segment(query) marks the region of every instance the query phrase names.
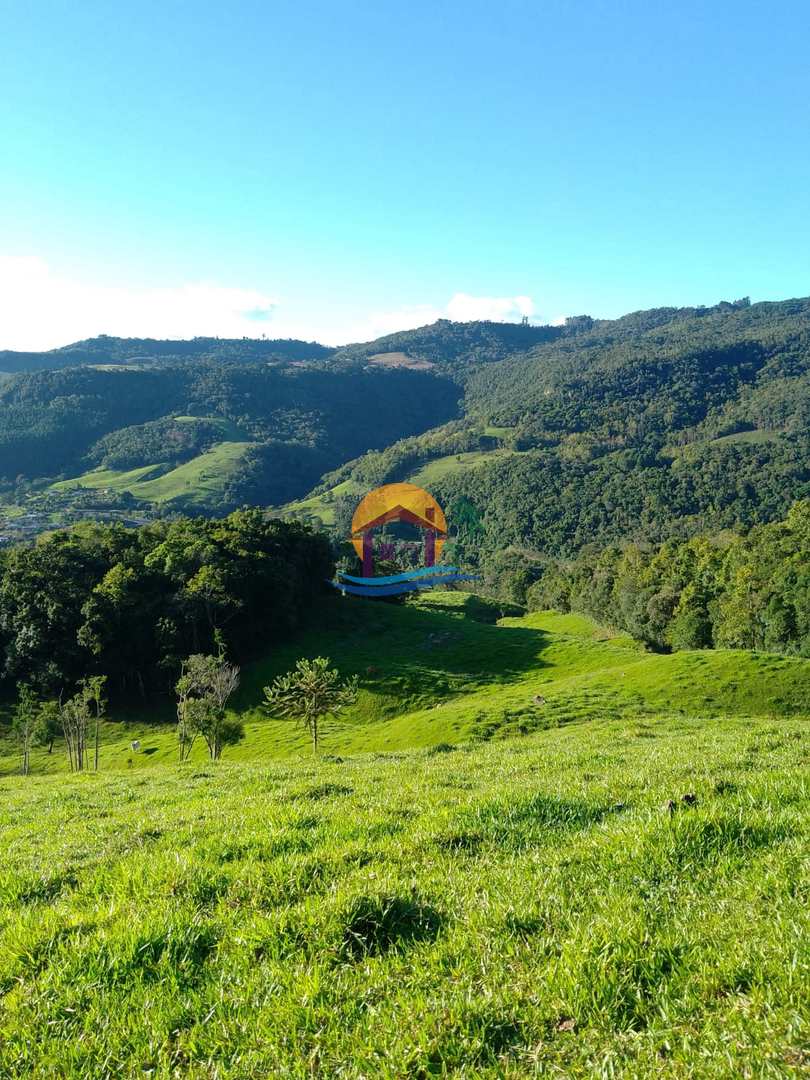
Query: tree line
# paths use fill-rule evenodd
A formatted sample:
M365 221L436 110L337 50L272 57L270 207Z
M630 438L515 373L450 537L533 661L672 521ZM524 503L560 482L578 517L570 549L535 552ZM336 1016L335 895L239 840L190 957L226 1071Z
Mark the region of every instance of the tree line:
M42 699L26 682L18 686L18 699L12 714L11 732L20 750L22 775L30 775L31 750L45 744L50 754L59 735L63 736L70 772L83 772L91 767L91 742L93 771L99 771L101 721L106 718L105 675L82 679L77 693L66 699ZM226 660L223 641L220 635L217 655L194 654L184 660L175 689L177 697L177 730L179 762L187 762L198 739L204 740L211 761L219 760L225 747L237 744L245 737L244 723L239 715L227 711L228 703L240 684L240 668ZM343 679L337 669L331 668L329 658L317 657L313 660L300 659L293 669L263 688L264 700L261 707L269 716L295 721L309 733L313 751L317 754L324 720L341 712L357 699L357 677ZM140 748L138 739L131 743L134 752Z
M41 537L35 545L10 547L0 552L0 653L3 677L13 683L26 683L44 697L72 692L83 678L104 674L112 695L141 695L171 686L186 656L218 652L220 641L235 658L287 636L300 624L334 567L329 540L304 526L270 520L258 509L244 509L221 519L186 518L156 522L134 529L117 524L87 524Z
M727 532L653 545L626 544L581 552L572 560L548 560L538 580L529 586L526 596L531 610L550 608L583 612L660 650L722 647L768 650L810 656L810 499L795 502L784 520L754 527L742 535Z
M11 731L20 749L22 773L29 773L32 748L62 740L71 772L99 767L100 730L107 713L107 692L123 697L172 688L176 694L179 760L187 760L198 738L204 741L213 761L244 736L243 722L226 708L239 683L240 666L228 657L247 657L292 634L310 612L335 568L328 539L301 525L270 520L258 509L245 509L218 520L198 518L153 523L134 530L117 525L90 524L42 537L37 543L0 552L0 642L5 680L16 687L16 701L11 710ZM356 680L343 681L325 658L299 661L294 670L264 689L268 714L300 721L307 730L317 751L321 720L355 700Z

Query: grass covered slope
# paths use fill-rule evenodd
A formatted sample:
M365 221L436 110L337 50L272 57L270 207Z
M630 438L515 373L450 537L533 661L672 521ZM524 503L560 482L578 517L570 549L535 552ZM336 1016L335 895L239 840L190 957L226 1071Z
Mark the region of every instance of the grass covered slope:
M316 625L264 659L244 666L235 708L246 722L245 742L226 751L228 759L248 761L309 755L308 735L289 721L269 720L261 709L262 688L302 657L328 656L345 675L356 674L361 682L357 704L323 728L323 746L327 753L385 752L503 737L607 718L633 720L642 731L648 717L666 715L711 718L738 716L774 718L810 714L810 660L741 650L684 651L667 655L646 652L628 637L612 635L584 616L542 612L510 618L498 604L466 593L434 591L403 606L335 596L323 603ZM166 699L142 712L123 713L105 727L101 766L106 769L138 768L173 762L177 753L173 702ZM62 771L66 764L58 747L51 756L38 749L32 756L33 771ZM0 776L18 770L18 756L9 741L0 739ZM203 763L206 752L200 743L193 758ZM141 740L141 753L132 754L131 739Z
M223 497L228 483L237 473L242 466L245 454L252 444L246 441L222 441L192 459L173 468L167 464L159 463L124 471L108 469L90 471L75 478L50 485L53 491L60 492L84 488L130 494L145 503L166 504L180 499L185 505L193 506L198 503L204 506L215 505L216 500Z
M227 487L243 466L246 452L254 445L243 430L230 421L220 417L175 416L167 423L191 429L200 425L216 432L217 442L196 454L192 450L185 461L156 461L132 469L112 468L96 468L51 485L50 490L58 494L85 488L130 495L141 501L158 505L179 501L192 506L199 503L203 508L225 499ZM168 451L168 447L163 446L158 452Z
M807 748L802 721L680 719L652 720L641 734L632 722L605 720L477 747L289 764L170 767L140 774L0 780L0 1076L302 1077L559 1076L685 1077L806 1075L807 1055Z

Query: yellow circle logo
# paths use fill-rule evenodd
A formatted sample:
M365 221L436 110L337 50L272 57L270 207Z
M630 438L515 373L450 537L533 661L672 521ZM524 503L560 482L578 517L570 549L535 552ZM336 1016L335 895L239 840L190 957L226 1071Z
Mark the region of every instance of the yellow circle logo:
M395 483L379 487L364 497L357 507L352 520L352 543L358 555L364 561L364 573L370 573L371 559L371 533L374 528L396 521L412 524L425 531L425 562L427 566L433 565L439 556L447 536L447 522L443 511L433 496L418 486L407 483Z

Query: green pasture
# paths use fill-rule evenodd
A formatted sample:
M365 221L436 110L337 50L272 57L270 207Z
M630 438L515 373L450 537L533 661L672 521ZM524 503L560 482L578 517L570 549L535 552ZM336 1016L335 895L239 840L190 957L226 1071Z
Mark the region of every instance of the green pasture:
M806 724L799 720L668 715L645 720L599 719L502 741L404 752L178 766L80 776L41 776L0 780L0 1077L302 1078L503 1077L803 1077L808 1066L808 844Z
M262 658L243 663L242 684L233 706L246 723L246 740L225 752L234 761L308 756L307 734L289 722L268 719L261 708L262 688L302 657L328 656L343 673L359 677L358 703L324 728L324 752L337 754L383 752L499 738L606 718L643 720L662 714L709 718L742 717L777 718L810 715L810 660L741 650L684 651L665 655L646 652L628 637L614 635L580 615L544 612L516 617L505 614L508 607L464 592L437 591L402 605L334 595L322 607L316 624ZM173 703L168 696L120 711L103 727L103 769L139 769L172 762L177 754ZM39 749L33 755L34 770L63 771L64 755ZM8 739L0 738L0 775L17 769L16 754ZM204 746L198 745L193 754L204 761ZM133 738L142 742L140 751L130 749Z
M97 470L88 472L74 478L52 484L52 490L60 492L84 488L122 493L126 492L147 503L164 504L180 499L183 503L211 506L214 499L223 493L228 480L237 473L243 462L245 453L253 444L247 441L223 441L179 466L172 468L166 463L156 463L129 470ZM178 416L178 420L191 419Z

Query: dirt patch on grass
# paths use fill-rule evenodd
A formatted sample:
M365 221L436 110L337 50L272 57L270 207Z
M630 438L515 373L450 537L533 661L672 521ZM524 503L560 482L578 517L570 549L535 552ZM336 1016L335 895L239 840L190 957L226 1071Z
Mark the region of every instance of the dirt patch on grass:
M413 370L428 370L435 366L432 362L422 359L409 356L402 352L389 352L372 355L369 359L369 364L389 368L403 368Z

